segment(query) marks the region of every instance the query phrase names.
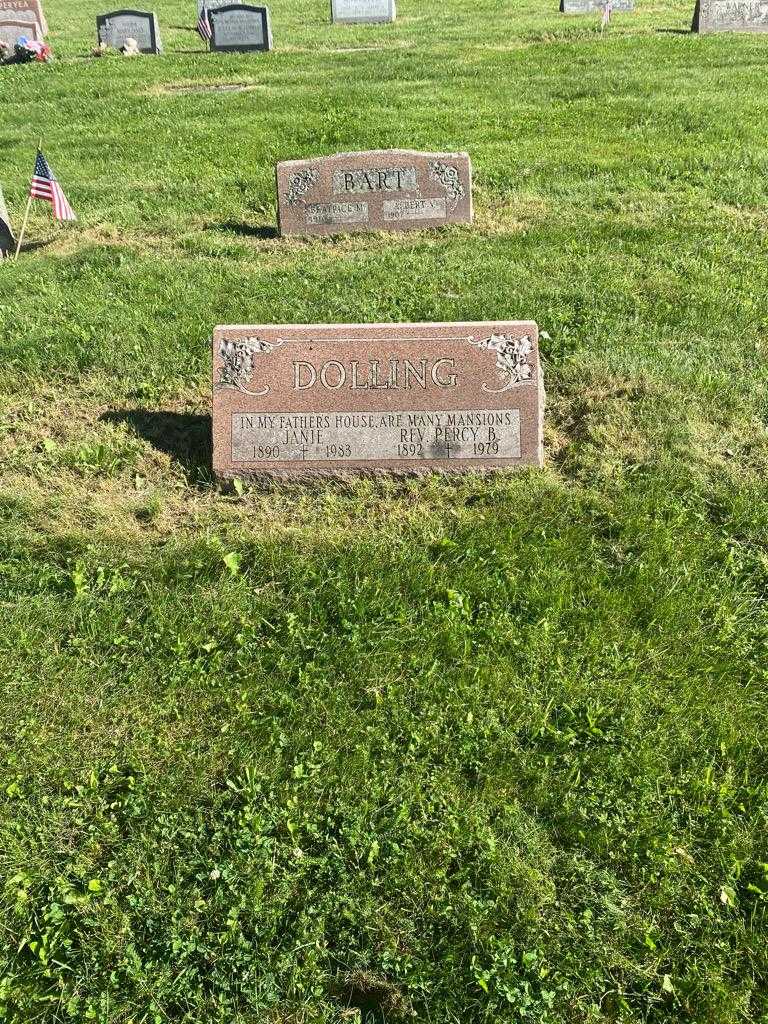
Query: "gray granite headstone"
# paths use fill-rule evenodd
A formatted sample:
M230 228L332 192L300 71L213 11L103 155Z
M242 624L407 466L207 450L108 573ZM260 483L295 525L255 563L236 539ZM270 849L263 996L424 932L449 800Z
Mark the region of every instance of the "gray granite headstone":
M16 243L14 238L6 205L3 196L2 189L0 189L0 258L4 258L14 252Z
M228 6L241 3L243 0L197 0L198 18L202 11L204 5L210 11L224 6Z
M142 54L158 54L162 52L157 16L152 12L144 12L126 9L98 16L97 21L98 41L116 49L121 49L127 39L132 38L136 40Z
M269 8L245 3L235 4L231 3L210 11L209 17L212 33L210 44L211 51L220 52L246 52L271 50L273 44Z
M333 22L350 23L379 23L396 21L396 0L331 0L331 16Z
M768 0L697 0L693 20L692 31L700 33L727 32L768 32Z
M567 14L590 14L602 12L604 5L604 0L561 0L560 5L560 12ZM634 0L612 0L611 7L613 13L619 12L621 13L634 11Z

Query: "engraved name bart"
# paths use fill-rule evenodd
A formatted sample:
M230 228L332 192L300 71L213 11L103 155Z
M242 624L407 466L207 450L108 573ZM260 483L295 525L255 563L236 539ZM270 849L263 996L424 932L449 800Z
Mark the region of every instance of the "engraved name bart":
M387 168L373 168L335 171L333 175L333 188L335 194L376 192L416 191L417 187L416 166Z
M345 387L353 390L426 389L432 386L443 389L458 387L454 358L443 357L436 359L404 360L392 359L384 363L378 360L370 360L365 364L356 359L345 362L331 359L317 365L308 360L294 360L293 365L293 387L295 391L303 391L319 386L326 390L337 390Z

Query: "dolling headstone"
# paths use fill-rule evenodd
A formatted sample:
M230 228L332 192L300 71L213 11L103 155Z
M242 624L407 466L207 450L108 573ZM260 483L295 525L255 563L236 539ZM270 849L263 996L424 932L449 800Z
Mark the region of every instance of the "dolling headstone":
M379 23L394 22L396 18L396 0L331 0L331 18L334 23Z
M493 470L543 465L544 387L538 352L538 328L534 322L489 322L289 326L218 326L213 335L213 471L221 478L326 476L353 473Z
M280 235L326 235L343 232L382 230L412 230L458 223L471 223L473 216L471 160L466 153L429 153L407 150L382 150L354 153L344 153L322 158L280 162L276 168Z
M40 26L35 22L6 18L0 15L0 41L5 42L11 51L21 37L36 41L42 41L43 36Z
M230 3L211 10L209 16L212 33L210 44L211 51L220 52L251 52L271 50L273 45L269 7L243 3Z
M590 14L602 12L605 5L605 0L561 0L560 5L560 12L567 14ZM612 13L624 13L634 11L634 0L611 0L611 7Z
M116 49L121 49L128 39L135 39L142 54L162 54L162 46L156 13L125 9L102 15L97 18L98 41Z
M0 189L0 258L5 258L12 254L15 250L16 242L12 230L10 220L1 187Z
M692 31L700 34L719 32L768 32L768 0L697 0L693 18Z
M40 0L0 0L0 21L15 20L36 23L39 27L41 35L47 34L48 27L43 8Z

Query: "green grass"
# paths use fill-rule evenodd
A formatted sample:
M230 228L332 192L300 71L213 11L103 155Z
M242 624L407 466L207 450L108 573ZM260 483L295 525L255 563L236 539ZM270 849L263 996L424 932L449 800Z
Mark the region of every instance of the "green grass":
M0 181L18 227L38 134L81 220L59 228L37 203L24 258L0 271L0 1021L120 1024L329 1024L341 1021L512 1024L765 1024L768 1020L768 658L768 370L768 108L765 103L766 37L687 35L693 2L643 2L600 39L597 17L560 17L554 0L400 0L397 24L373 28L328 25L326 0L273 0L274 53L254 56L206 56L193 33L194 0L157 0L165 57L91 60L98 1L46 0L55 64L0 69ZM507 477L224 490L209 481L209 334L216 323L486 319L533 318L541 325L548 397L546 470ZM405 235L283 241L275 237L274 161L378 146L470 151L476 172L476 226ZM248 90L212 93L206 86L236 83Z

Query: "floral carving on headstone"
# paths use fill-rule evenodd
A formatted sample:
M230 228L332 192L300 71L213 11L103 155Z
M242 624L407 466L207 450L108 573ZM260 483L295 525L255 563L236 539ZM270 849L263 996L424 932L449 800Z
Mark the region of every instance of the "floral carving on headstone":
M266 395L270 390L268 385L259 391L251 390L248 386L251 382L255 366L255 357L260 354L268 354L281 345L283 341L267 342L256 337L222 340L219 346L219 353L222 363L218 371L217 387L236 389L244 394L259 397Z
M445 190L451 203L451 208L455 209L459 201L465 194L465 189L460 180L459 172L457 167L441 161L435 161L430 164L429 170L430 178L441 185Z
M289 190L286 194L286 198L290 206L298 204L312 188L316 182L318 177L318 171L315 169L307 169L294 173L289 180Z
M488 393L496 394L504 392L518 385L529 383L533 380L533 367L528 358L533 350L531 339L527 335L517 338L510 335L493 335L486 339L478 340L471 339L471 344L479 348L496 352L496 367L502 386L495 388L483 383L482 390Z

